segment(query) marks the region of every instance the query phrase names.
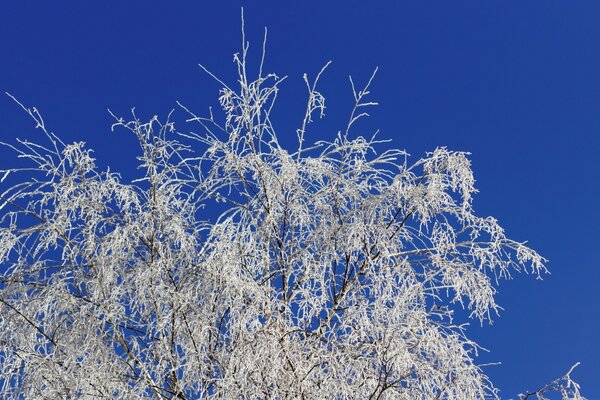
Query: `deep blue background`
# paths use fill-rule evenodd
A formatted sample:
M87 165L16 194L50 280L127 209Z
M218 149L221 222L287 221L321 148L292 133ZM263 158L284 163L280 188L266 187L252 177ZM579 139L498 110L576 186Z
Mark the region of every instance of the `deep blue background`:
M276 110L279 134L292 142L305 110L302 72L313 76L327 60L334 60L320 87L328 100L327 118L313 125L307 139L331 138L347 119L352 101L347 75L363 83L376 65L381 68L371 91L382 106L372 111L373 120L361 126L367 135L379 127L381 138L389 138L416 157L441 145L471 152L479 190L475 205L480 215L495 215L514 239L527 241L550 260L551 273L542 282L525 275L501 285L498 300L505 309L492 325L479 328L474 320L472 333L491 353L482 355L481 362L500 361L504 364L486 369L506 399L559 375L577 360L583 362L575 374L590 399L600 398L600 275L598 259L600 215L599 211L600 55L600 1L414 1L304 1L283 5L281 1L214 2L188 1L156 2L148 1L62 2L4 1L0 9L0 90L9 91L26 104L40 107L50 128L67 140L86 140L102 163L130 178L136 144L130 134L109 132L111 121L106 108L124 116L134 105L141 116L166 115L178 99L199 113L216 104L218 86L196 66L201 62L228 82L235 78L232 54L240 49L240 5L245 7L247 33L257 60L264 26L269 26L267 70L288 76ZM0 99L0 140L35 136L30 121L6 96Z

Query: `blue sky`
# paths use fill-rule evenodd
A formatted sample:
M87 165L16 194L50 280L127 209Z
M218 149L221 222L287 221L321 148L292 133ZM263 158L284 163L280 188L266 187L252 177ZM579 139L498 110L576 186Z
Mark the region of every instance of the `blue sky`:
M200 62L228 82L236 77L231 55L240 48L240 5L245 7L247 34L258 59L263 27L269 28L266 70L288 76L275 112L280 134L293 140L304 111L302 73L313 76L329 60L334 61L322 81L321 90L328 100L325 120L314 125L309 141L332 137L345 123L352 103L348 74L363 83L377 65L380 69L371 91L381 106L372 111L372 118L364 127L367 133L380 128L380 137L418 157L440 145L470 152L480 192L474 202L479 214L496 216L513 239L524 240L550 260L551 273L542 282L525 275L500 285L499 302L505 309L491 326L473 327L472 335L492 353L482 355L481 362L502 361L502 365L486 369L505 399L557 376L578 360L582 362L575 375L590 399L600 398L600 273L597 253L599 245L600 57L600 1L539 0L525 1L307 1L286 3L280 1L214 2L186 1L167 2L139 1L95 2L5 2L0 13L0 89L41 110L49 127L66 140L85 140L94 150L100 162L129 176L135 151L134 139L123 132L111 134L107 108L124 116L134 105L141 116L166 115L179 100L200 113L216 103L218 86L197 67ZM0 98L0 140L36 135L30 121L7 96Z

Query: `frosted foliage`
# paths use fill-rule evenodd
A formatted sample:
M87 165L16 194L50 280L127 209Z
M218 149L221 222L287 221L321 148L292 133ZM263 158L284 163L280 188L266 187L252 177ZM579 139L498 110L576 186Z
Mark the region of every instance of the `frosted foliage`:
M0 397L7 399L103 398L330 399L495 399L498 393L475 360L479 347L465 336L465 326L455 322L453 311L464 308L477 320L486 321L500 309L495 300L496 281L520 270L537 275L545 272L544 259L522 243L508 238L496 219L476 216L471 203L476 187L467 153L440 148L414 162L401 150L376 151L379 142L361 135L356 123L374 103L368 101L370 80L360 91L351 80L355 103L347 126L330 140L307 145L311 121L324 115L325 97L316 90L316 81L304 76L308 92L306 113L296 133L297 147L291 151L280 145L270 115L282 78L270 73L250 80L246 69L247 43L234 58L240 77L235 89L222 83L219 101L223 112L201 118L181 106L203 133L180 133L170 121L116 118L114 128L126 128L139 139L139 179L124 183L118 174L96 168L92 152L82 143L65 144L47 129L38 111L22 106L45 135L40 145L23 139L9 145L28 163L25 167L3 170L0 209ZM582 399L578 387L569 379L555 382L559 399Z

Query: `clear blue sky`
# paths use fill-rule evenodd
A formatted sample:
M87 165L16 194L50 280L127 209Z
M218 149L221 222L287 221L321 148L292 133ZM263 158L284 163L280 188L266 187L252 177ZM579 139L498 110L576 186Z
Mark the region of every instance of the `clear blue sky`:
M127 173L135 150L133 139L123 132L111 134L107 108L124 115L134 105L142 116L165 115L179 101L200 112L215 104L218 87L196 65L202 63L229 82L234 76L232 53L240 49L240 6L244 4L248 36L258 52L264 25L269 27L267 70L288 76L276 112L281 135L292 137L303 115L302 72L314 75L327 60L334 60L320 87L328 99L327 118L314 126L312 139L331 137L346 119L352 102L347 74L360 81L367 79L375 65L380 67L372 92L381 105L365 127L382 130L380 135L417 157L440 145L471 152L480 193L474 202L479 214L496 216L514 239L526 241L550 260L551 274L540 282L526 275L500 285L499 303L506 309L492 326L474 327L472 333L491 353L482 356L481 362L502 361L502 365L486 369L505 399L559 375L577 360L583 363L575 374L589 399L600 399L600 267L597 256L600 246L599 178L600 124L600 1L520 1L480 0L466 1L226 1L96 1L6 1L0 12L0 91L9 91L27 104L38 106L50 127L66 140L86 140L102 164ZM31 121L5 96L0 99L0 140L33 136Z

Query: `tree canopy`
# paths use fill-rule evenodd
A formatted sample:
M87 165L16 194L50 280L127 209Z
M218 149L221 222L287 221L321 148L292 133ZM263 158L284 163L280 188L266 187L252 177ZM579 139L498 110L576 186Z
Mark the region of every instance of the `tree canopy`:
M457 309L467 309L471 317L485 323L500 309L494 298L498 281L516 272L545 274L544 258L521 242L510 239L495 219L476 215L472 202L476 189L468 153L440 147L414 161L405 151L383 147L375 135L361 133L356 124L376 103L369 98L372 78L361 87L350 80L355 103L345 127L331 137L309 142L311 120L324 115L325 99L316 86L327 65L313 78L304 75L308 101L294 150L283 147L270 116L283 78L263 71L264 49L256 78L247 69L248 45L244 37L241 52L233 57L240 80L229 85L208 71L222 86L219 101L223 112L199 116L181 103L180 108L198 128L179 130L169 116L166 120L115 116L114 129L127 129L139 140L139 178L127 183L116 172L98 169L92 151L83 142L65 143L47 128L38 110L19 103L45 135L42 142L22 140L7 144L29 165L0 170L3 183L0 198L0 393L3 398L43 398L408 399L495 399L498 393L476 361L478 345L467 337L464 322L454 316ZM578 385L570 379L571 369L564 377L520 397L582 399Z

